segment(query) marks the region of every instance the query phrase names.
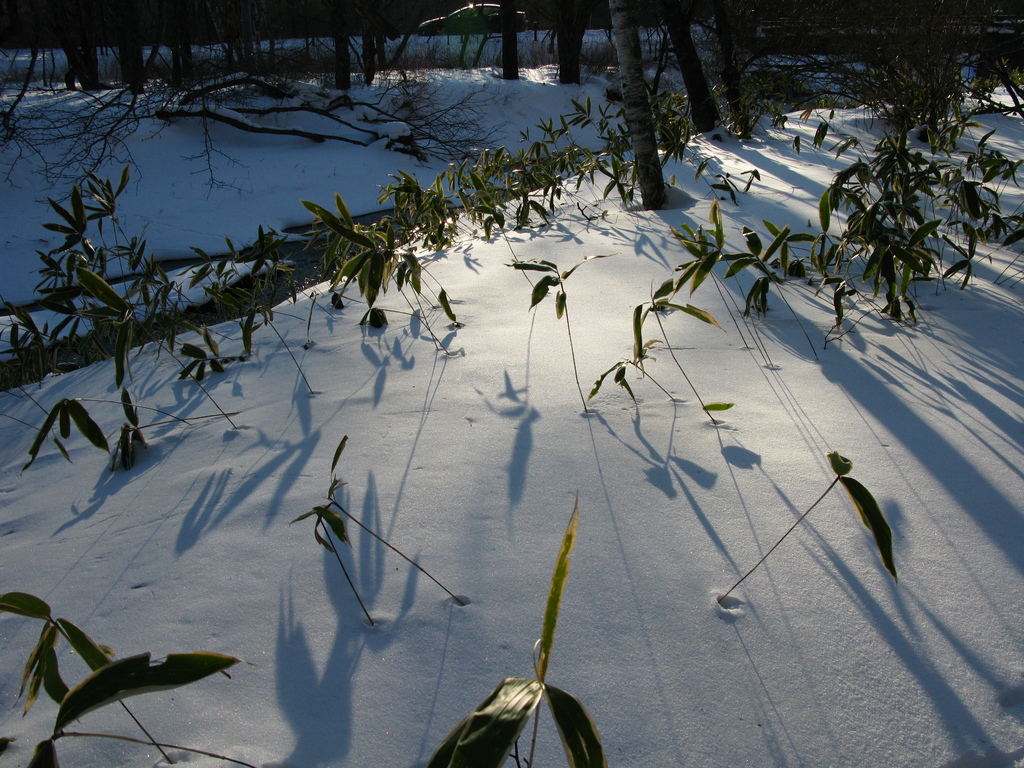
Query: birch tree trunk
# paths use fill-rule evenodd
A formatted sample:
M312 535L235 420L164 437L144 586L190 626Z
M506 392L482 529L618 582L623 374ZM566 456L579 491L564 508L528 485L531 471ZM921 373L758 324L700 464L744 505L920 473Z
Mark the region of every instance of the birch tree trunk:
M637 176L640 187L643 207L648 210L659 210L665 202L666 191L653 123L653 116L643 76L640 42L633 9L636 0L609 0L615 47L617 52L626 121L634 152Z

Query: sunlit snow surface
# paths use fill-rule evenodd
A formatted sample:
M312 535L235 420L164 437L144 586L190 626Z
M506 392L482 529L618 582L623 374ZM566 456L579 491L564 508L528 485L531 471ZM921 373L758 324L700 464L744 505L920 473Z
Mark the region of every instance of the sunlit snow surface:
M707 225L712 190L691 164L672 164L671 208L650 214L585 188L545 227L474 240L435 255L429 271L445 288L464 327L454 328L437 308L426 319L451 354L440 354L399 293L383 297L392 323L383 330L362 330L358 301L335 311L319 290L276 310L275 327L257 332L253 357L205 381L208 392L239 426L215 419L151 427L134 470L109 472L109 458L73 435L68 464L50 443L23 473L34 431L60 397L93 398L88 411L112 434L123 421L111 364L101 364L2 395L0 409L0 590L33 592L120 655L203 650L232 654L249 663L190 687L131 699L133 712L158 739L275 767L424 765L450 728L507 676L530 676L552 567L577 491L582 520L548 678L590 707L612 766L1008 768L1024 761L1024 311L1013 284L993 284L1014 253L979 262L971 287L922 285L919 323L902 326L854 311L855 329L825 347L832 302L793 285L753 327L738 314L751 278L725 282L725 300L709 281L687 300L717 317L721 330L675 312L662 319L674 353L704 399L736 403L713 427L664 348L646 368L678 401L631 374L637 404L609 381L583 413L565 330L549 299L530 313L530 286L512 259L547 259L566 269L590 255L612 254L579 268L567 282L569 314L582 388L632 351L631 313L687 256L669 228ZM330 206L338 190L356 213L376 209L379 186L400 168L429 182L443 165L388 151L214 132L218 184L209 186L198 127L180 123L140 125L122 223L129 233L145 229L150 250L170 256L306 221L301 198ZM836 158L829 147L853 134L869 148L882 127L856 112L835 115L832 138L812 149L820 116L762 132L749 143L702 137L690 149L712 174L761 172L748 194L721 202L729 243L741 250L743 226L765 233L764 220L816 232L818 199L834 172L856 159L857 150ZM45 200L68 192L43 186L26 167L0 193L4 298L32 294L35 252L59 241L40 226L54 217ZM353 525L343 557L377 625L369 628L334 558L315 543L310 524L288 522L324 500L336 445L346 433L350 440L337 468L342 504L471 604L459 608L435 584ZM563 88L546 69L509 84L490 72L445 77L452 92L482 84L502 106L493 116L511 146L522 128L571 109L570 99L601 98L601 82ZM892 582L850 502L838 492L828 497L722 608L715 600L769 548L830 482L829 451L848 456L892 525L899 583ZM28 619L0 617L0 736L16 737L3 764L24 766L52 724L56 708L44 699L23 719L17 699L22 667L40 629ZM217 411L167 354L147 347L132 359L134 400L181 418ZM137 745L65 737L57 743L61 763L81 766L156 765L160 755ZM989 117L972 133L1017 158L1024 144L1020 121ZM85 717L75 730L138 734L122 710L111 706ZM538 765L565 760L549 718L541 724ZM241 348L238 326L217 327L225 355ZM85 667L62 646L59 660L70 683ZM173 751L175 762L208 768L215 760ZM1013 211L1022 197L1009 187L1003 201Z

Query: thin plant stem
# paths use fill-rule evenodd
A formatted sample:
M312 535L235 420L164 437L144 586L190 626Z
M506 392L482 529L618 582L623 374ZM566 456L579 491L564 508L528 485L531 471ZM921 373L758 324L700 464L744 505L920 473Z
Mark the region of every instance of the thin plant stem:
M173 760L164 751L154 738L138 719L131 711L122 699L119 703L122 707L148 739L148 743L157 748L169 764L174 764ZM62 626L51 618L50 621L53 625L69 644L73 644L70 637Z
M792 525L782 536L760 559L754 566L750 569L724 594L717 598L717 602L720 604L755 570L764 562L767 558L797 526L824 498L840 480L840 476L837 475L825 490L818 498Z
M466 606L465 602L446 587L422 567L353 516L334 499L329 497L330 503L349 519L377 540L386 546L404 559L420 571L441 588L457 602L461 606Z
M118 702L139 728L146 736L150 744L157 748L166 761L170 764L174 764L174 762L163 749L160 744L157 743L154 738L123 701Z
M587 406L587 402L582 389L578 374L578 368L576 360L569 316L568 304L566 300L564 308L564 312L572 362L574 375L585 413L589 413Z
M695 387L685 372L675 355L671 345L668 340L660 315L655 309L653 313L661 331L666 340L666 346L674 362L693 392L705 413L710 419L712 424L716 425L720 423L710 414Z
M346 579L356 598L360 606L367 618L371 626L375 626L374 622L362 600L341 558L336 545L327 527L323 524L322 520L318 520L317 524L321 527L331 545L333 551Z
M534 764L534 755L538 736L541 708L538 706L534 713L534 726L531 739L530 754L527 763L527 768L533 768Z
M163 752L162 748L174 749L210 757L243 766L247 768L258 768L252 764L220 754L179 745L153 742L151 746L155 746ZM62 731L53 738L64 737L74 737L105 738L150 746L150 743L143 740L121 735L100 733Z
M275 326L274 323L268 320L267 323L276 334L295 364L301 376L309 391L310 395L315 395L315 393L304 373L302 368L289 346Z

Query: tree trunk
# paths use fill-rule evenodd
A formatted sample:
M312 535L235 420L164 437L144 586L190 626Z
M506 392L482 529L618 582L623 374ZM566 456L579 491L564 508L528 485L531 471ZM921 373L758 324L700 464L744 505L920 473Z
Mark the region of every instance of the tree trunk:
M506 80L519 80L518 36L519 26L516 4L515 0L500 0L501 12L502 46L502 77Z
M351 86L351 61L349 49L350 41L348 24L344 6L346 0L328 0L330 11L331 34L333 42L335 59L334 66L334 80L335 88L342 90L349 90Z
M669 34L690 104L691 117L698 132L703 133L713 130L719 122L720 116L692 36L692 28L695 0L660 0L662 15Z
M376 36L372 29L365 28L362 38L363 68L363 77L365 85L371 85L376 74L377 70L377 55Z
M559 82L563 84L579 84L581 80L581 55L583 38L591 13L601 0L557 0L555 25L559 73Z
M130 91L135 94L142 93L145 85L145 64L142 47L142 35L138 8L136 0L118 0L112 5L114 12L111 20L118 51L117 57L121 68L122 79Z
M633 9L634 0L609 0L615 46L618 58L625 116L635 157L635 166L640 187L643 207L647 210L658 210L665 204L666 191L654 128L651 108L643 76L642 57L639 36Z
M747 110L743 107L740 74L737 64L733 29L726 0L713 0L716 35L718 39L723 64L721 74L724 86L726 98L734 128L741 136L748 136L752 128Z
M192 43L195 36L193 25L194 14L191 0L181 0L177 3L172 0L167 5L165 13L169 14L171 33L172 71L171 75L172 83L175 87L181 87L186 80L191 80L194 73L192 49Z
M98 71L98 63L95 32L98 20L94 14L99 10L91 5L88 13L77 0L58 0L52 4L50 21L51 29L66 57L69 66L64 80L69 88L74 88L77 82L81 84L82 89L88 91L97 91L102 89Z

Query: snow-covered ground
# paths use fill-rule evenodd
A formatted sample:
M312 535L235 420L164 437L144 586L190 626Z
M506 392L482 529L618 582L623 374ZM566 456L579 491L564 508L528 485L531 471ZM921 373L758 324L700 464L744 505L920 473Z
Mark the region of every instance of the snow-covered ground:
M94 365L0 397L0 590L34 593L120 656L207 649L249 662L189 687L132 699L132 710L157 739L229 755L259 766L423 766L451 727L507 676L530 676L555 554L579 492L580 529L548 679L589 706L612 766L1002 768L1024 765L1024 317L1018 290L993 281L1013 253L981 264L968 290L931 285L919 292L920 322L903 326L855 311L856 329L824 347L831 304L795 286L752 328L706 283L691 300L720 319L722 330L675 312L664 319L673 350L704 399L736 403L712 426L664 349L647 370L677 398L630 374L637 403L609 381L584 413L575 384L566 330L549 300L530 313L530 283L508 262L543 258L566 268L597 254L566 283L576 357L584 388L632 350L631 313L687 256L669 228L706 224L713 197L689 164L671 164L676 186L666 210L646 213L585 190L546 227L475 239L435 255L429 271L445 288L464 327L452 328L438 308L428 318L449 354L437 352L423 323L393 291L383 299L392 323L379 331L359 327L360 305L334 310L318 290L277 309L275 327L258 331L251 358L204 382L238 427L213 419L151 427L134 469L109 472L109 458L76 436L67 441L71 464L48 442L31 468L20 471L45 410L65 397L117 400L112 363ZM338 190L356 213L376 209L377 187L400 167L429 181L442 166L384 150L213 132L223 186L210 186L196 126L144 124L130 146L138 168L124 200L122 223L130 233L145 228L150 250L170 255L304 222L301 198L329 205ZM856 158L811 148L818 120L787 125L746 143L702 137L691 150L714 173L761 172L748 193L721 202L729 241L741 248L743 225L764 232L763 220L813 231L819 197L835 172ZM0 194L4 296L31 295L35 251L60 242L40 225L54 216L44 200L68 191L45 188L26 168ZM0 624L0 736L16 738L0 761L22 767L52 728L55 706L43 699L23 719L17 699L23 665L39 631L33 621L3 614ZM315 543L309 522L288 523L324 500L336 446L344 434L350 439L337 467L346 508L470 602L463 607L356 526L343 556L376 625L369 627L333 556ZM726 611L715 600L770 547L831 481L830 450L848 456L892 525L899 582L893 582L846 495L831 493L738 591L739 604ZM483 82L500 107L505 140L585 95L600 99L600 83L564 88L542 69L516 84L482 73L449 82L452 89ZM184 418L216 412L167 355L146 347L132 361L136 401ZM161 756L139 745L65 737L57 747L64 766L157 765ZM990 117L978 131L1014 158L1024 145L1021 121ZM74 730L137 734L123 710L109 707L84 717ZM564 761L552 722L541 723L538 766ZM836 118L836 131L871 139L881 127L853 112ZM119 404L89 403L90 413L111 433L123 422ZM237 324L218 327L224 354L242 348ZM60 664L71 682L86 668L61 645ZM172 752L176 761L209 767L215 760ZM741 305L749 280L726 288ZM1003 201L1012 210L1022 199L1010 188Z

